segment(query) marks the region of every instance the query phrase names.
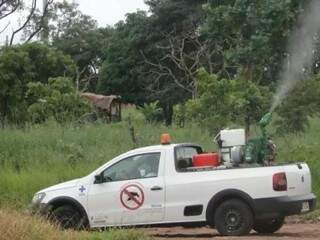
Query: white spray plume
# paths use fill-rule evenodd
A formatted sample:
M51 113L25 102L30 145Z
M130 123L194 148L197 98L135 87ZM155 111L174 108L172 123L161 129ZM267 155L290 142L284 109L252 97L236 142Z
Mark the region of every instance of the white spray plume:
M320 28L320 0L313 0L305 10L298 22L299 26L295 29L289 40L288 57L284 63L280 77L279 86L274 97L272 106L270 111L273 112L276 107L281 104L281 103L291 90L295 87L297 83L304 79L305 79L305 69L309 69L313 62L314 50L314 46L317 38L317 34Z

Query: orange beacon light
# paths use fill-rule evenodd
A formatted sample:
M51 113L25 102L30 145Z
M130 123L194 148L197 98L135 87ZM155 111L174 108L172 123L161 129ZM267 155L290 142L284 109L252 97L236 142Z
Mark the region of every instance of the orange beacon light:
M161 139L160 140L162 145L169 144L171 143L171 138L170 134L166 133L165 133L161 135Z

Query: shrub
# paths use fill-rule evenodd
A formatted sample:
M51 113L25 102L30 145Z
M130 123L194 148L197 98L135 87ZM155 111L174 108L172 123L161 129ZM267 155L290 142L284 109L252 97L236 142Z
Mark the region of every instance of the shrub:
M180 127L184 127L186 120L187 120L186 115L186 108L185 104L178 104L174 106L173 111L173 118L176 125Z
M52 117L58 122L61 123L69 122L78 119L89 110L89 106L76 92L73 86L71 79L63 77L58 77L49 79L49 83L45 84L38 82L27 84L28 88L27 95L30 105L28 109L32 123L41 123Z
M149 123L153 123L162 121L163 117L163 111L159 106L159 101L154 101L156 102L148 103L150 104L145 103L142 108L141 106L139 109L144 116L146 121Z

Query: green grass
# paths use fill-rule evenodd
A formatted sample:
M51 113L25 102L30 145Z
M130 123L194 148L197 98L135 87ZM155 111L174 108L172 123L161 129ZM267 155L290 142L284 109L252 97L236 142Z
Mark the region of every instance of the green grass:
M11 206L22 208L26 206L30 201L34 193L43 188L68 180L84 176L88 174L101 165L118 155L135 147L131 139L127 122L125 122L109 125L103 124L79 126L60 126L54 123L49 123L45 125L30 127L26 129L19 129L13 128L0 130L0 205ZM207 147L214 148L210 136L196 127L181 129L170 128L160 125L147 125L141 121L134 121L135 128L139 146L158 144L160 140L160 133L167 132L171 133L172 137L176 142L195 141Z

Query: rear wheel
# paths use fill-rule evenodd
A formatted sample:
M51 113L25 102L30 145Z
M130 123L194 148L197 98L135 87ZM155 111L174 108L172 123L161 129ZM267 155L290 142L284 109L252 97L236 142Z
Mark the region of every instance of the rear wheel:
M249 234L253 226L253 215L251 210L247 204L240 200L236 199L231 199L221 203L218 207L215 212L214 221L216 228L221 235L230 236L238 236L245 235Z
M72 206L68 205L58 207L52 211L51 216L51 220L58 224L61 228L66 229L70 229L79 230L83 228L84 227L84 223L83 218L79 211Z
M257 233L266 234L271 234L279 230L283 226L285 218L283 217L277 217L279 218L275 218L258 221L255 224L253 228Z

